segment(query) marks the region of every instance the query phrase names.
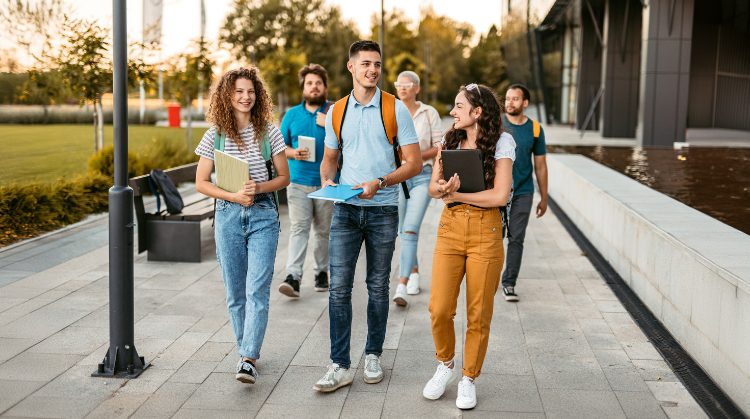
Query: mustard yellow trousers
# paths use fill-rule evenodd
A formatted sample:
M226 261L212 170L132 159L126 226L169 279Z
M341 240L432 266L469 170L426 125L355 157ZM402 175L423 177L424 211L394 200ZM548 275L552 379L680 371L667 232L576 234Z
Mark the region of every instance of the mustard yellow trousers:
M433 258L431 290L429 308L437 360L444 362L452 360L455 354L455 343L454 320L461 283L465 274L466 286L467 327L463 361L463 375L473 378L479 376L487 349L493 312L494 297L497 290L504 259L501 216L497 208L484 209L463 204L450 208L445 207L440 220Z

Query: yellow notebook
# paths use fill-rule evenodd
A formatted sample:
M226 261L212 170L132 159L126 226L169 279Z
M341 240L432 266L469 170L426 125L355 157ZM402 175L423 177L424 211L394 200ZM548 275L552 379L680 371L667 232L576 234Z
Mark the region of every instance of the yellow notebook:
M249 178L249 166L248 162L218 150L214 150L214 160L216 171L217 186L229 192L237 192L242 189L244 184Z

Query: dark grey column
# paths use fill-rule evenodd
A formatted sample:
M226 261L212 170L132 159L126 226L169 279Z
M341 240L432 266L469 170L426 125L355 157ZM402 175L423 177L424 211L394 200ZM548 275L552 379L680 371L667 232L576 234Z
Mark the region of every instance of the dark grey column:
M608 0L605 7L604 32L605 46L603 68L603 80L604 92L602 102L602 137L618 137L635 138L638 119L639 86L641 55L641 33L642 5L639 0Z
M580 0L580 49L578 75L578 84L575 117L576 129L581 130L598 130L601 104L600 95L602 69L603 39L604 5L604 0Z
M673 142L684 142L686 137L690 76L691 46L693 23L694 0L673 1L669 0L651 0L644 10L643 23L645 29L643 43L645 61L641 67L641 109L639 119L639 143L645 146L672 146Z

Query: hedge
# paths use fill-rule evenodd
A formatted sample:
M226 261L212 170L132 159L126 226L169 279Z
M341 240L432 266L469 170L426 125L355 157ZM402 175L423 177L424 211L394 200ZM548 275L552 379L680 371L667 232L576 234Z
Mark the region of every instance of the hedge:
M108 191L113 184L114 153L113 146L108 146L90 158L87 175L71 179L60 179L51 183L37 182L17 185L15 184L0 186L0 246L5 246L14 242L41 234L79 221L92 214L106 212L108 208ZM154 168L166 169L196 161L197 157L180 141L168 140L155 140L140 154L129 153L129 177L147 173Z

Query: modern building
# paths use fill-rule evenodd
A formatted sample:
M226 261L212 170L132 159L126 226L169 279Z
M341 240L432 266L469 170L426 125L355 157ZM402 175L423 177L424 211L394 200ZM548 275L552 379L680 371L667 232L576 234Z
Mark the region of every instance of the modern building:
M672 146L673 142L685 142L687 130L693 128L718 128L750 132L750 0L556 0L549 8L537 30L545 77L540 90L545 91L545 103L549 118L556 122L573 125L578 129L599 131L603 137L637 138L643 146Z

